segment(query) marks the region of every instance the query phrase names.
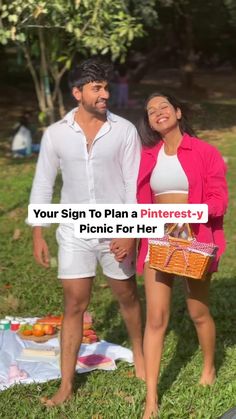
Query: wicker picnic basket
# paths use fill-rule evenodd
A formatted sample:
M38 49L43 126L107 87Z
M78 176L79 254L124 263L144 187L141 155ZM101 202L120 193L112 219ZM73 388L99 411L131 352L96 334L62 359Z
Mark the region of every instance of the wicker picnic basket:
M210 265L216 254L218 247L212 243L202 243L197 241L192 232L189 224L184 224L179 230L178 224L175 224L170 226L170 227L165 234L164 237L153 240L149 240L149 266L157 270L198 280L204 280L208 271ZM183 238L179 237L184 230L188 233L187 238ZM178 237L172 236L173 232L178 229Z

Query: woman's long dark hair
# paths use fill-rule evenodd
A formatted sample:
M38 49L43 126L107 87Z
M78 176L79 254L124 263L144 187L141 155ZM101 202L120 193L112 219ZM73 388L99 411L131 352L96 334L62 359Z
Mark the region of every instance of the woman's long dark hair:
M154 92L149 96L145 102L144 111L143 115L140 120L138 124L138 130L141 140L142 144L147 147L152 147L156 145L160 140L162 138L160 134L156 131L151 128L149 123L147 109L148 102L155 97L162 97L167 99L174 108L175 110L180 109L182 115L179 121L179 127L182 134L185 133L189 134L191 136L195 135L194 131L189 124L187 118L186 114L186 110L183 104L178 101L174 96L168 93L158 92Z

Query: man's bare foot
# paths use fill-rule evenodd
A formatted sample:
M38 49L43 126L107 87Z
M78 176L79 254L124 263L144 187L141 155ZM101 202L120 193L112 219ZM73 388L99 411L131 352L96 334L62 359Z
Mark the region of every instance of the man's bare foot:
M158 417L158 407L157 403L148 403L146 402L144 414L142 419L154 419Z
M145 381L145 374L144 359L143 355L141 355L137 356L133 355L134 357L135 375L138 378L144 381Z
M55 395L50 398L44 397L43 396L40 400L42 404L48 407L54 407L62 404L71 399L73 394L71 388L66 390L62 388L58 388L60 389L55 393Z
M213 370L207 371L203 371L200 379L199 384L205 386L209 385L213 385L216 379L216 375L215 368L211 369Z

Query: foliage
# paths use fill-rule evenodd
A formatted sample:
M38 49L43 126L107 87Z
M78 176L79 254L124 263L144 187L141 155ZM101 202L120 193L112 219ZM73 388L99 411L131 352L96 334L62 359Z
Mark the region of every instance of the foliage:
M228 10L230 22L235 29L236 27L236 4L234 0L224 0L224 3L227 10Z
M157 62L159 66L163 66L182 67L186 64L203 66L212 68L227 63L235 64L236 48L235 37L236 33L236 5L234 0L198 0L197 2L193 0L157 0L155 8L158 12L158 24L149 29L149 37L153 42L146 47L146 51L149 51L150 59Z
M52 0L48 2L45 1L29 0L23 2L20 0L7 1L3 0L1 17L2 19L1 38L1 42L5 43L9 40L21 42L22 43L27 42L30 32L34 29L41 28L48 29L49 37L55 37L54 33L59 36L62 34L68 36L66 46L75 47L88 48L93 55L99 51L104 54L110 50L113 58L116 58L125 53L127 47L134 37L142 34L141 24L127 12L122 1L118 0L111 2L108 0L69 0Z
M156 8L157 2L157 0L138 0L140 1L132 0L126 0L126 3L129 11L133 16L141 18L145 28L149 28L156 24L157 23L158 15Z
M5 45L9 43L13 43L23 50L29 68L33 79L41 113L49 112L53 120L54 106L57 99L63 107L60 85L63 75L71 65L77 51L80 57L89 53L93 55L98 53L110 55L112 59L124 59L127 50L135 37L143 35L141 19L132 16L123 0L65 0L39 1L35 0L2 0L1 4L0 25L0 42Z

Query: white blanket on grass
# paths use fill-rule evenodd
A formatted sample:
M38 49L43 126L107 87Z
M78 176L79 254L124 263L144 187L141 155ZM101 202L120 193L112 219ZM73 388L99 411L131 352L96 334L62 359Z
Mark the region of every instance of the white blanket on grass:
M9 330L5 331L0 331L0 391L4 390L12 385L19 383L41 383L50 380L60 378L60 368L58 359L55 359L49 362L31 361L20 361L19 359L23 348L37 346L41 348L51 346L59 349L59 343L58 338L51 339L44 344L21 339L16 333ZM93 344L82 344L80 349L79 356L83 356L93 354L101 354L112 359L113 361L112 365L100 367L98 369L112 370L116 369L115 360L122 360L132 364L133 358L132 351L121 346L104 341L100 341ZM19 377L14 379L9 379L9 370L12 365L15 365L19 371L24 372L23 377L19 373ZM76 372L81 373L90 371L97 368L80 368L78 367Z

